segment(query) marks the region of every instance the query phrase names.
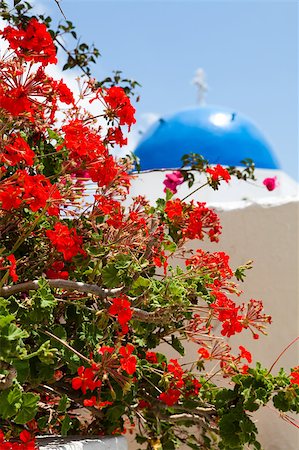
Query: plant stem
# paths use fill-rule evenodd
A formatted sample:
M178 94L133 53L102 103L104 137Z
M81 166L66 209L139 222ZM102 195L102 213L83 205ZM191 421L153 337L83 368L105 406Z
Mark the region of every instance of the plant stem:
M280 353L271 366L267 374L270 374L273 368L284 353L298 340L299 340L299 336L297 336L292 342L287 345L284 350Z
M55 288L63 289L65 290L82 292L91 294L96 295L102 298L105 298L109 296L112 296L121 292L123 288L109 289L103 289L102 287L92 284L88 284L81 282L74 281L61 279L49 279L47 281L50 287ZM39 290L38 280L31 281L4 287L0 291L0 295L6 297L14 294L18 292L25 292L31 290Z
M72 347L66 342L50 332L49 331L40 329L39 331L44 334L50 337L58 342L69 350L75 354L81 359L88 363L90 366L92 361L83 355L78 351Z
M199 190L208 185L209 185L209 182L207 182L197 188L189 194L182 199L181 201L183 201L187 199L189 197L195 193Z

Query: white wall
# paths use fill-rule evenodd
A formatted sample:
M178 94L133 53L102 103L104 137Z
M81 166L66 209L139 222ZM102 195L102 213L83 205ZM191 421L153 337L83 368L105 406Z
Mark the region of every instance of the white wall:
M264 366L269 367L284 348L295 338L299 335L299 249L298 241L299 230L299 202L295 201L283 204L265 207L254 205L241 209L220 212L223 229L223 235L216 249L226 251L231 257L231 262L234 267L250 259L254 259L254 266L248 273L244 288L244 298L250 298L263 299L265 311L273 317L273 323L268 328L268 336L262 337L256 341L251 338L249 333L232 338L238 345L243 344L252 352L256 360L260 361ZM287 423L279 417L277 413L266 407L261 414L256 414L261 441L264 450L299 450L299 429ZM281 366L287 369L299 365L299 347L298 342L286 352L275 367L274 374Z
M253 353L255 361L260 361L264 367L270 367L281 351L295 338L299 335L299 247L298 243L299 219L299 200L285 201L282 198L278 201L268 201L268 206L243 202L241 208L232 207L232 204L223 204L222 210L218 211L223 227L223 232L219 243L194 243L194 249L199 247L212 251L224 251L231 256L231 266L234 268L252 259L254 260L253 268L247 272L247 278L245 283L241 284L244 292L240 300L244 301L253 298L263 300L266 313L271 314L274 323L268 327L268 336L263 336L258 340L253 340L250 332L246 331L241 334L231 338L231 343L237 347L242 344ZM282 420L277 412L265 406L260 413L256 413L252 416L258 421L257 425L260 432L260 440L264 450L299 450L299 429ZM282 357L274 369L273 374L281 367L289 368L299 365L299 346L297 341ZM191 361L196 358L196 349L189 344L185 361ZM137 448L131 441L129 445L130 450ZM169 355L179 358L179 355L168 351Z

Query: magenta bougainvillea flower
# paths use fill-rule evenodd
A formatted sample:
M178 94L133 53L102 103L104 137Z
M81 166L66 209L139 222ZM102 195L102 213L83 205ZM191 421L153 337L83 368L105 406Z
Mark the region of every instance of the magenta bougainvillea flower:
M184 178L180 171L175 171L171 173L166 175L166 177L163 183L165 186L164 192L166 192L166 189L168 189L174 193L178 192L177 191L177 186L178 186L184 182Z
M268 190L268 191L272 191L276 189L279 185L278 181L276 176L274 177L265 178L263 181L263 185L265 185Z

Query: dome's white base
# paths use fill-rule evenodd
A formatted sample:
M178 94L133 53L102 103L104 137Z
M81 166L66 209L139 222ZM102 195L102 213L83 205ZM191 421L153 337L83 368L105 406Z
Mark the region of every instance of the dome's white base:
M222 181L219 188L216 192L209 186L204 187L188 197L188 200L207 202L209 205L224 208L228 207L230 209L236 207L238 208L247 203L272 204L286 199L290 200L298 198L299 194L299 185L283 171L267 169L256 169L255 174L258 181L247 181L239 180L234 177L229 183ZM140 195L145 195L152 205L159 198L165 198L164 187L163 182L167 174L172 172L172 170L157 170L153 171L140 172L132 182L132 186L130 192L130 197L134 197ZM195 174L195 182L190 190L186 183L178 187L178 192L174 196L183 199L193 191L206 182L206 176ZM272 177L276 177L279 184L277 188L269 192L263 184L263 179Z

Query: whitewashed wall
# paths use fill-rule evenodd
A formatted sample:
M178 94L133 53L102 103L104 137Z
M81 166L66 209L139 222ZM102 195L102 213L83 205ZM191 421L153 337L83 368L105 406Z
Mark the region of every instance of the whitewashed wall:
M233 339L237 346L243 343L264 366L269 368L281 351L299 334L299 201L294 201L268 206L252 205L245 208L219 212L223 227L223 236L216 248L227 252L231 257L231 262L234 267L250 259L254 259L254 266L249 272L244 286L244 298L254 298L263 300L265 309L273 318L273 324L268 327L268 336L262 337L256 341L251 338L250 333L245 333ZM299 450L299 429L282 420L276 412L268 408L264 408L262 412L256 415L260 432L261 442L265 450ZM299 364L299 347L298 343L290 348L282 357L272 372L277 372L280 367L290 368Z
M292 196L274 195L255 201L231 202L227 201L217 202L217 208L223 227L223 232L219 243L215 244L197 242L194 246L200 245L204 249L212 251L224 251L230 255L232 267L237 267L250 259L254 260L254 268L247 272L247 279L242 285L244 292L243 299L257 298L263 300L266 312L272 316L273 324L268 327L268 336L262 336L258 341L251 339L251 333L246 331L241 335L233 337L232 341L235 346L243 345L252 351L256 361L260 361L265 367L270 367L279 354L299 333L299 203L292 186ZM264 407L262 411L254 414L260 434L260 440L264 450L299 450L299 429L282 420L277 412L268 407ZM280 367L290 368L299 365L299 346L297 341L282 357L272 372L277 372ZM192 361L196 355L196 349L189 345L185 359ZM142 193L153 193L156 188L155 183L143 188ZM128 445L130 450L137 448L131 440ZM203 201L207 200L203 197L197 200Z

